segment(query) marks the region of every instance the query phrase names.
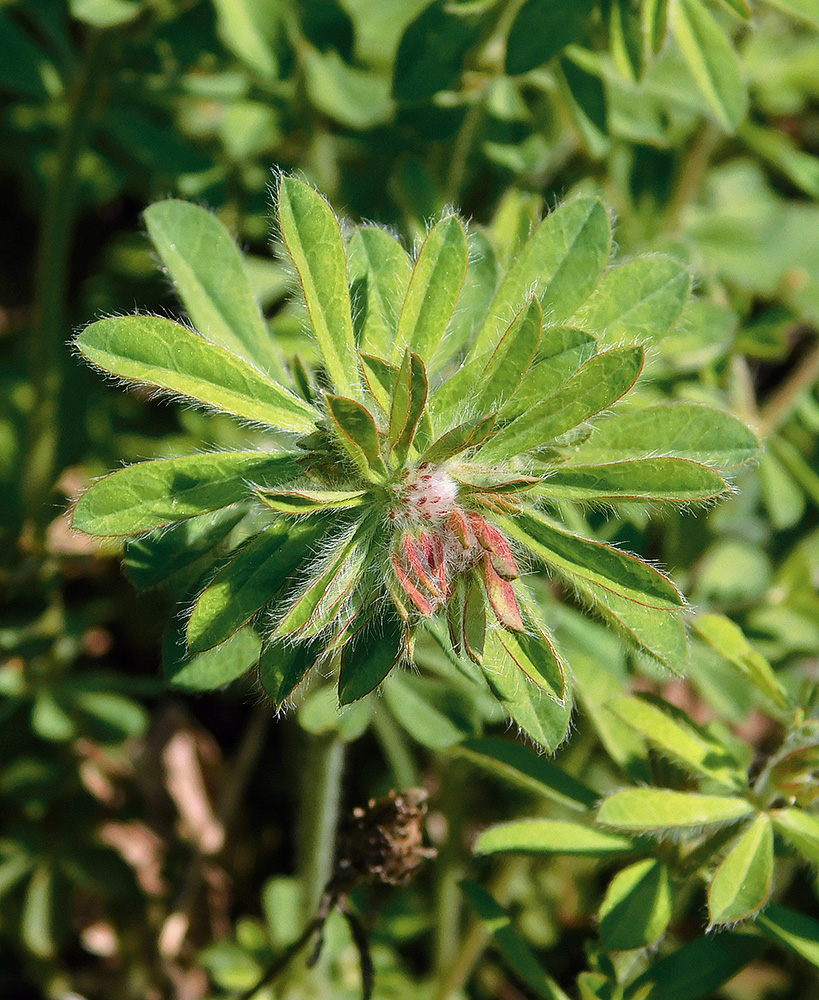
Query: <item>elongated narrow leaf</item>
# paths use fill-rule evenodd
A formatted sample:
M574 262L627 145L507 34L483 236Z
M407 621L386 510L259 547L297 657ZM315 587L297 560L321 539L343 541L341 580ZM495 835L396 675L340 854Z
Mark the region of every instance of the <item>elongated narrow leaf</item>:
M783 12L816 28L819 28L819 5L817 5L816 0L767 0L767 5L771 6Z
M540 223L509 269L494 298L486 320L476 336L469 357L476 357L495 346L503 329L507 326L533 289L540 300L547 322L557 323L569 317L589 296L603 272L611 248L611 231L607 212L597 198L583 197L564 204Z
M685 460L669 458L630 460L603 465L558 467L544 479L534 492L545 499L583 501L610 501L653 500L683 503L712 499L729 491L730 487L721 476L708 467Z
M224 642L201 652L189 654L186 648L184 630L174 627L167 630L163 644L163 665L167 682L173 687L189 691L207 691L221 687L243 675L258 662L261 648L261 639L250 625L240 628Z
M600 798L599 794L552 762L519 743L494 737L479 737L462 742L456 749L457 754L491 774L540 796L544 796L570 808L582 811L595 807Z
M541 340L543 316L542 308L537 298L532 298L515 318L495 349L478 379L477 388L470 405L483 414L497 410L515 392L534 358Z
M315 662L320 651L314 644L301 642L297 644L274 642L266 646L259 660L259 680L266 693L272 698L275 709L278 711L299 685Z
M605 544L581 538L553 524L536 512L525 512L513 520L505 519L504 524L508 534L525 545L541 560L571 582L576 579L585 580L644 606L666 610L675 610L684 606L683 598L671 581L652 567L637 558Z
M566 663L554 644L554 640L543 622L532 614L532 605L527 610L525 622L526 631L516 632L500 631L496 637L511 659L527 677L549 696L562 704L566 693L566 678L568 670Z
M400 312L412 271L412 264L405 250L388 232L374 227L360 227L355 230L347 245L347 268L354 308L353 313L359 348L363 352L387 359L390 355Z
M389 413L393 391L399 370L398 366L372 355L361 354L360 358L362 369L368 389L378 405L385 414Z
M347 705L363 697L377 687L405 655L405 626L397 615L386 613L376 615L367 626L361 629L357 637L346 644L342 654L338 690L339 700L342 705Z
M283 177L280 182L278 208L281 235L296 268L304 294L311 323L331 382L340 394L359 397L358 366L351 312L344 247L337 219L324 198L306 184L293 178Z
M768 662L758 651L753 648L738 625L726 617L718 615L698 615L693 622L694 628L705 640L745 676L762 692L780 706L785 706L788 702L787 693Z
M588 300L571 319L574 324L599 336L604 343L613 344L645 338L656 341L663 337L677 322L689 297L691 286L691 274L683 264L669 257L651 256L633 260L613 268L606 273Z
M496 629L489 632L486 637L482 669L490 688L516 723L534 741L549 752L553 752L565 739L570 722L572 701L568 675L562 704L547 694L528 677L509 653L501 640L502 629Z
M264 606L287 580L300 563L310 555L311 548L327 530L326 523L305 522L297 525L277 524L261 532L242 547L234 558L202 593L195 604L187 628L188 647L194 652L204 650L223 642Z
M55 928L57 909L60 902L56 897L56 891L58 884L54 869L48 860L43 860L35 869L28 883L25 894L19 929L23 944L33 955L42 960L52 960L56 950Z
M100 320L87 327L76 340L76 345L82 354L95 365L120 377L168 392L247 419L290 431L310 432L317 418L317 412L306 403L228 350L199 336L187 328L164 318L152 316L128 316Z
M99 535L128 535L160 527L170 522L182 520L248 499L250 492L248 481L270 486L291 479L298 471L297 455L288 453L275 454L260 452L227 452L160 460L136 464L108 475L91 486L79 499L74 509L72 523L76 529Z
M502 409L502 416L510 419L528 411L559 389L596 353L597 340L585 331L567 327L550 327L544 331L535 362L525 374L520 384Z
M547 1000L568 1000L567 996L546 972L525 940L515 929L507 912L484 888L472 881L464 880L459 885L513 972L539 996Z
M725 132L732 133L744 118L747 108L747 94L740 60L732 43L701 0L680 0L673 7L673 30L690 72L712 112L715 121Z
M715 994L718 989L747 965L759 957L764 949L764 943L756 936L725 932L708 937L701 937L654 963L631 984L630 997L645 997L654 1000L702 1000Z
M712 880L709 890L708 903L711 923L731 923L747 918L758 912L767 901L772 888L773 866L773 832L770 818L765 814L759 814L745 831L721 863Z
M603 825L634 831L653 831L690 828L732 822L750 815L755 809L746 799L723 796L714 796L663 789L643 788L634 788L614 793L604 800L598 813L597 822Z
M657 859L649 858L637 862L618 872L609 886L599 912L600 933L603 945L608 950L628 950L645 947L655 942L665 931L672 914L673 899L669 871L665 864Z
M356 559L356 553L364 535L369 529L369 523L363 522L342 541L321 570L291 605L277 625L272 637L278 639L294 634L312 622L324 603L331 605L331 611L344 600L346 595L359 579L361 568L361 558Z
M748 781L742 769L716 741L687 718L681 711L669 706L667 711L643 698L622 696L613 700L608 706L621 720L642 735L654 746L685 767L697 773L708 777L733 790L741 790Z
M147 536L127 541L123 553L123 565L137 589L145 589L165 583L173 593L179 588L186 590L185 583L193 584L190 574L195 573L198 560L211 555L247 513L245 505L236 505L215 512L211 512L189 519L170 528L158 529Z
M428 383L424 363L418 355L407 350L394 383L390 409L389 438L389 445L398 464L402 464L412 443L427 401Z
M819 968L819 921L809 916L779 904L771 903L756 919L755 926L771 939L791 949Z
M500 266L494 249L488 238L481 231L472 231L469 235L469 262L466 278L447 335L446 345L451 357L463 353L471 342L475 331L481 326L496 290ZM434 358L430 371L438 371ZM443 362L443 352L439 352L439 359Z
M771 817L775 829L782 835L806 858L815 864L819 864L819 817L795 807L771 811Z
M468 711L464 711L465 705L459 702L447 688L447 684L415 676L407 672L394 671L383 686L383 697L388 708L403 728L421 745L434 750L443 750L458 744L465 736L474 734L476 727L471 722Z
M386 468L381 456L380 437L373 417L363 405L351 399L339 396L326 395L327 408L342 447L365 476L370 479L379 480L386 477Z
M590 580L574 576L571 582L581 599L586 602L628 643L657 660L675 673L683 674L688 658L688 644L685 625L679 610L661 610L638 603Z
M659 404L612 416L596 424L589 439L578 447L569 460L574 464L593 464L663 456L684 459L720 468L732 468L750 461L759 452L759 445L753 434L741 421L729 414L706 406L682 403Z
M495 425L496 414L489 414L456 426L432 443L422 456L422 461L429 463L440 463L466 450L480 445L491 433Z
M442 339L454 310L466 275L469 255L466 233L462 224L456 217L451 216L439 222L428 234L422 246L410 280L398 324L392 360L398 362L407 346L426 359L431 357Z
M150 237L171 277L193 324L203 336L245 359L280 382L285 383L287 378L285 370L252 292L239 251L225 226L215 215L198 205L175 199L169 199L150 206L143 214Z
M544 445L577 426L615 402L634 385L643 367L644 353L642 348L633 346L606 351L595 356L579 369L575 375L553 394L516 418L496 435L480 452L481 460L490 463L506 460L524 452Z
M267 490L261 489L256 491L256 495L269 507L278 512L292 514L302 514L328 510L356 508L363 503L367 493L360 491L305 490L301 491L285 490Z
M517 853L583 855L598 857L627 854L635 850L635 843L631 838L577 823L544 819L532 819L506 823L491 827L479 836L473 848L476 854Z

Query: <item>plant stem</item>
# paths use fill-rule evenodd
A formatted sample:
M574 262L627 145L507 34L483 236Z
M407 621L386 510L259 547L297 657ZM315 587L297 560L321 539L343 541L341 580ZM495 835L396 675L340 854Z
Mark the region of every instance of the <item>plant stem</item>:
M92 110L101 76L104 33L92 30L88 35L83 60L67 95L67 116L58 146L56 168L47 193L35 262L34 293L35 315L30 344L29 359L31 381L35 394L35 402L28 433L27 464L23 474L23 492L26 519L37 542L51 513L44 505L58 472L57 465L61 432L60 421L67 334L66 305L71 240L79 180L77 167L92 120Z
M399 789L405 789L416 786L419 782L419 775L413 757L389 712L382 705L377 705L373 714L373 729Z
M345 745L338 733L313 735L309 737L307 759L303 782L304 793L301 808L299 842L297 852L297 863L302 892L302 914L305 921L312 919L316 914L326 886L332 874L340 799Z
M779 428L790 416L805 394L819 378L819 341L817 341L804 355L787 378L769 398L761 410L761 419L765 433L769 434Z
M697 197L711 157L720 139L720 134L714 125L706 122L696 136L682 165L677 183L666 212L665 221L666 232L672 236L678 236L681 232L684 211Z

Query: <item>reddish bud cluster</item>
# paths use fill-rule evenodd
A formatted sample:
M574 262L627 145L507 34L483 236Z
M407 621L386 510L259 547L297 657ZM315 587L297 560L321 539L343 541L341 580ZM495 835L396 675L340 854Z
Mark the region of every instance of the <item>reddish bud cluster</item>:
M511 581L520 576L510 545L502 533L476 512L463 510L457 503L457 484L444 470L421 465L414 478L408 479L391 514L393 520L400 518L408 523L401 533L391 556L392 566L401 592L418 612L427 617L433 615L454 596L459 579L476 574L480 576L488 599L500 623L511 630L522 631L525 627ZM408 606L396 595L399 608L408 618Z

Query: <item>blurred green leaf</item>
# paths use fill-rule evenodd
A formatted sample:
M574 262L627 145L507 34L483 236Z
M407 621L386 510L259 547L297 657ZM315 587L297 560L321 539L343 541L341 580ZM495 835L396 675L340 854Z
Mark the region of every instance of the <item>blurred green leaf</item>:
M603 946L609 950L628 950L645 947L655 942L665 931L672 914L673 898L670 874L665 864L661 861L649 858L635 863L617 873L609 885L598 915Z
M758 912L766 902L771 892L773 873L773 832L770 817L760 813L743 833L719 866L711 882L709 890L709 915L712 923L730 923L747 918Z
M668 789L634 788L613 793L604 800L598 812L597 823L635 831L654 831L692 828L735 821L751 814L754 810L752 805L744 799L673 791Z

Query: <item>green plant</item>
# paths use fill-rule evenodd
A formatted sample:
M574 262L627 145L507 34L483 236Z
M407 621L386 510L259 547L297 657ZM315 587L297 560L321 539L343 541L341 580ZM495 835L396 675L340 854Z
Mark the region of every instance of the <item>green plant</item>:
M684 599L668 578L637 557L570 532L555 520L562 503L703 502L730 492L713 465L736 466L754 455L755 439L736 418L705 407L662 405L609 416L595 432L589 422L631 390L644 365L644 346L613 346L629 335L661 334L677 317L689 294L686 268L667 256L638 259L607 269L611 238L608 216L598 200L583 197L564 204L538 226L504 274L489 255L470 256L466 231L453 215L432 227L413 261L390 234L368 226L350 231L345 247L337 221L321 196L300 181L282 178L278 198L279 232L296 268L319 355L312 371L297 357L290 374L260 323L235 249L217 221L197 207L170 201L147 210L148 228L201 334L161 317L106 318L91 325L76 339L79 352L103 370L295 436L296 449L199 455L129 467L91 486L74 507L73 526L96 534L127 535L198 517L169 535L141 547L142 572L169 576L178 562L206 552L245 518L244 538L194 601L186 626L188 650L196 655L253 634L251 619L262 637L258 676L278 707L291 695L314 663L339 663L340 703L356 701L377 687L396 664L411 661L416 632L425 625L443 642L436 618L447 618L451 654L472 660L513 718L539 744L553 750L564 738L572 708L569 675L536 603L518 582L521 553L545 565L640 649L674 670L685 662ZM260 645L248 639L247 669ZM497 623L487 628L487 607Z

